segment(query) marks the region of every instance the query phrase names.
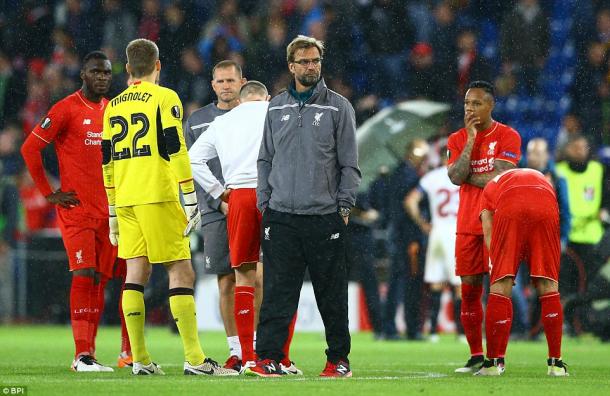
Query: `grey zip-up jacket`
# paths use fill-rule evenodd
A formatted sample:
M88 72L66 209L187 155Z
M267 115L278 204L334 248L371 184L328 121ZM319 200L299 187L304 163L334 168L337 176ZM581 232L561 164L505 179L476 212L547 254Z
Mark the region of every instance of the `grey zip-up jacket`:
M346 98L327 88L322 78L314 88L312 96L304 103L300 103L287 91L280 94L271 100L265 123L265 127L257 164L258 172L257 203L261 212L268 207L274 210L294 214L313 215L328 214L337 211L339 206L351 208L355 204L356 192L361 180L361 175L358 165L358 155L355 134L356 125L354 109Z
M184 127L185 143L189 150L199 136L206 131L215 118L228 112L228 110L222 110L217 107L216 103L211 103L192 113L186 122ZM219 210L221 202L220 198L215 199L209 194L203 190L199 184L195 183L195 187L200 211L202 215L202 226L225 219L224 214ZM216 178L224 184L220 162L219 158L215 158L208 162L208 166Z

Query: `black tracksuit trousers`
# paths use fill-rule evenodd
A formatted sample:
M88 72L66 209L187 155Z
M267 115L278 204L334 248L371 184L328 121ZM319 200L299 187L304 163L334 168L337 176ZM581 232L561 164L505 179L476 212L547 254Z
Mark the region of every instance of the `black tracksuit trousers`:
M268 208L263 213L262 228L262 244L264 268L263 299L257 331L257 354L260 359L272 359L279 362L283 357L282 349L288 334L288 327L297 309L306 267L309 271L318 308L325 326L325 332L328 348L326 352L328 361L335 363L339 360L347 361L351 345L348 323L348 304L347 295L348 273L345 260L345 248L347 228L339 214L335 213L324 215L297 215L274 211Z

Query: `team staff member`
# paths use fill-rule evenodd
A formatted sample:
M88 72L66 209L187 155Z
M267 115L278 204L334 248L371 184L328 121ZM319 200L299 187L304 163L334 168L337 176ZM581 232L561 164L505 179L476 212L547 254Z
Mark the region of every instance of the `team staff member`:
M243 85L240 92L240 105L227 114L216 119L205 133L195 143L189 153L194 176L197 183L214 197L219 198L228 203L227 228L231 261L236 276L235 299L235 320L242 353L243 368L253 367L255 363L253 344L255 324L255 310L254 297L256 288L260 288L262 284L256 285L256 277L259 267L261 215L256 205L257 163L258 153L263 134L265 118L268 110L268 91L262 83L252 80ZM218 157L225 176L224 185L214 176L207 165L210 160ZM291 370L281 367L287 373L296 374L300 371L288 360L284 365L291 366Z
M102 144L104 183L108 199L110 218L110 239L115 246L120 237L119 257L127 259L127 277L122 299L122 305L133 353L132 373L138 375L164 374L159 366L152 361L144 343L145 306L143 293L154 263L163 263L168 271L170 308L183 342L185 359L184 374L237 375L236 371L223 368L210 358L206 358L199 343L193 294L194 272L191 265L188 233L197 226L200 219L191 171L182 131L182 105L176 93L157 84L161 67L158 48L154 42L144 39L138 39L129 43L126 51L128 62L126 66L132 84L109 103L105 112ZM184 196L185 212L179 204L178 184Z
M230 353L223 367L237 370L241 369L242 354L233 312L234 308L235 274L230 264L226 219L228 204L219 198L215 199L196 183L195 187L200 211L202 215L202 227L201 231L204 242L204 273L217 275L219 295L219 307L224 326ZM217 97L217 102L208 104L192 113L185 125L185 139L188 150L192 147L195 142L209 127L215 118L228 112L239 104L239 92L246 79L242 77L242 69L236 62L229 60L224 60L215 65L212 71L212 87ZM224 183L220 162L218 158L213 158L207 164L212 173L220 182Z
M444 288L450 283L453 290L453 300L457 331L461 334L461 328L458 324L457 315L461 306L460 293L460 279L455 274L455 240L452 236L456 234L457 218L457 213L459 205L459 188L452 183L447 174L446 159L446 148L442 147L441 152L442 166L426 173L420 180L418 186L409 193L404 202L405 208L413 220L423 232L429 236L428 241L425 260L424 281L430 286L430 333L429 340L436 343L439 339L437 332L437 323L441 305L441 295ZM420 210L420 202L427 197L431 222L427 222Z
M482 331L483 311L481 299L483 290L483 276L489 272L487 253L484 246L482 227L478 217L478 210L483 189L489 180L506 170L515 167L519 161L521 140L519 134L513 129L494 120L491 115L495 102L493 84L483 81L474 81L469 86L464 99L464 119L465 127L451 134L448 140L448 175L452 182L460 187L455 257L456 257L456 275L461 276L462 288L461 322L470 348L471 357L463 367L456 369L456 372L469 373L478 370L483 363Z
M557 164L557 173L565 178L570 212L572 219L571 227L568 238L569 253L573 260L565 260L562 272L562 294L587 292L588 280L593 279L605 261L600 255L597 247L604 234L602 219L607 219L610 208L610 179L602 164L590 157L590 145L585 136L575 135L570 138L564 150L565 160ZM565 312L570 331L576 333L579 328L576 323L586 321L586 314L580 310L569 309ZM574 261L576 265L566 265Z
M83 84L80 90L66 97L53 106L39 125L35 127L22 146L21 152L34 182L46 199L56 206L62 238L67 252L72 279L70 294L70 316L75 346L75 357L71 368L77 372L114 371L110 368L100 364L94 359L95 335L103 307L104 285L112 277L116 253L108 238L108 213L101 169L102 157L100 149L103 114L108 102L104 97L110 87L111 77L111 64L106 55L98 50L85 55L80 75ZM46 177L40 152L53 141L60 166L61 187L53 192Z
M278 363L283 357L282 348L288 335L288 327L296 311L305 270L309 269L318 307L325 325L327 348L327 364L320 376L337 377L351 377L348 357L351 342L348 325L347 296L347 270L345 262L345 242L346 226L361 178L358 166L355 133L355 114L352 106L344 97L328 89L321 76L321 67L324 51L323 42L310 37L298 36L287 47L288 68L295 78L289 89L270 101L258 162L257 200L259 209L263 212L262 248L265 261L265 277L263 298L257 335L257 353L260 359L250 371L262 376L272 376L280 374Z
M564 376L568 375L566 366L561 359L561 347L563 316L558 287L560 259L560 227L558 203L554 188L541 172L530 169L511 169L497 176L484 187L480 214L485 242L490 254L491 269L490 280L490 290L485 317L487 348L487 359L476 375L501 375L505 370L504 359L509 338L513 314L511 295L513 285L521 260L528 262L531 276L540 297L541 315L548 346L547 374L551 376Z

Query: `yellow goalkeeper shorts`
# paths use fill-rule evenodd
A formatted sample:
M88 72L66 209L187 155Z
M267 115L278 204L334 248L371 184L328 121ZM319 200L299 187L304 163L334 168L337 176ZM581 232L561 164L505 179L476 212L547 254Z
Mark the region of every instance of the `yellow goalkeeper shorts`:
M166 263L191 258L189 242L189 237L182 236L188 222L186 216L179 202L172 201L116 208L119 230L119 236L118 257L127 259L146 256L150 263Z

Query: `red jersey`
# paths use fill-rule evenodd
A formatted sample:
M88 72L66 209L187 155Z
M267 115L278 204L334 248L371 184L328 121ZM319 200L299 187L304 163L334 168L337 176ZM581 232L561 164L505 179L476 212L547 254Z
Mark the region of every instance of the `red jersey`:
M75 191L82 204L70 210L72 214L102 219L108 217L108 205L102 177L102 157L101 144L104 112L108 101L104 99L99 103L88 101L80 90L56 103L49 111L43 120L33 129L32 134L47 143L54 142L59 164L61 187L62 191ZM37 187L46 195L46 188L37 181Z
M496 160L504 160L516 166L521 156L520 148L521 142L520 134L509 126L493 121L491 126L486 130L477 133L471 154L470 173L475 174L488 173L494 171L494 164ZM479 220L479 208L483 189L464 182L460 187L460 202L458 210L457 234L467 234L482 235L482 226ZM463 128L449 135L448 144L448 150L449 154L448 165L453 164L460 156L467 141L467 130Z
M537 170L529 169L511 169L497 176L487 184L483 191L479 213L483 210L496 211L499 202L503 194L515 188L524 187L530 188L534 191L536 191L535 195L522 196L522 200L526 201L531 199L538 200L541 194L550 193L556 203L556 197L554 188L543 174Z

